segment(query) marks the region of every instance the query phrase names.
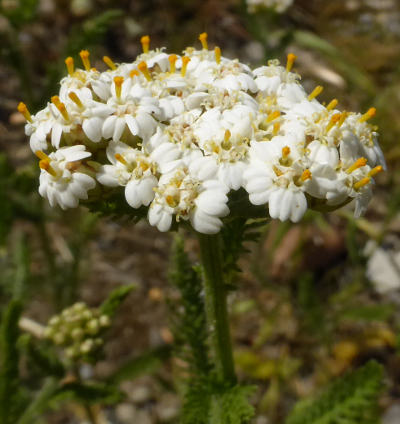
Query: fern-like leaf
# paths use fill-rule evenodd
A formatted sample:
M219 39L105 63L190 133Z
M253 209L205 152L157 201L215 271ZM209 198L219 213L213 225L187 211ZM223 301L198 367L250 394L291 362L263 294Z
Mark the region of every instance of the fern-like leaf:
M334 383L321 395L317 399L300 401L295 407L290 415L286 420L286 424L379 424L378 411L378 398L382 385L382 366L375 361L371 361L363 367L343 377Z

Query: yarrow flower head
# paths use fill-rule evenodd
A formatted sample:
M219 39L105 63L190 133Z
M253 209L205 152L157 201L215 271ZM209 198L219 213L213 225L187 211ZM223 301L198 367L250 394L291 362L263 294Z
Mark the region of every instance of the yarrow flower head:
M209 234L220 232L224 219L229 218L232 193L237 190L250 206L265 208L273 218L298 222L309 207L335 209L355 199L355 216L364 212L371 197L375 176L387 167L377 140L377 128L368 122L377 113L373 107L363 114L337 110L337 99L324 106L317 99L323 88L319 85L308 95L302 86L299 75L293 71L296 55L289 53L284 67L275 59L256 69L222 56L220 48L208 49L207 33L199 35L202 49L188 47L181 55L169 54L163 49L150 50L150 36L141 37L143 53L131 63L116 64L108 56L103 59L109 69L101 72L91 67L88 51L80 52L83 69L76 68L72 58L66 58L68 76L62 79L60 89L43 110L32 116L23 102L17 107L27 120L26 129L32 151L39 157L40 177L39 194L48 199L51 206L59 205L63 209L76 207L81 200L88 204L118 197L128 204L133 214L147 214L149 223L164 232L181 224L190 225L198 232Z

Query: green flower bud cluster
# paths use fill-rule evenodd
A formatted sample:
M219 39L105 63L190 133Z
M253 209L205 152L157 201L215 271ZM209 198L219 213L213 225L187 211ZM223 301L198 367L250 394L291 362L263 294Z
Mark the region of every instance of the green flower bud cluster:
M53 316L49 321L45 331L45 336L56 345L64 348L65 354L69 359L78 360L76 359L86 358L92 354L103 345L102 333L110 326L110 318L106 315L102 315L98 309L94 308L90 308L82 302L78 302L62 311L61 314Z

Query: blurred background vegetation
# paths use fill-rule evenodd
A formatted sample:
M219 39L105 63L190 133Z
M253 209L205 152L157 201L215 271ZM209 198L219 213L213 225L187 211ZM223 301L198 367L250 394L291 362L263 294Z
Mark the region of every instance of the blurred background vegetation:
M23 332L33 338L39 337L35 324L45 325L50 317L78 300L98 308L113 290L133 283L135 287L118 312L106 340L103 355L84 367L84 377L104 383L87 394L92 422L135 423L142 424L178 422L180 377L186 371L180 360L171 357L169 347L174 339L168 306L178 301L178 290L166 282L171 239L143 223L122 222L96 216L83 209L64 212L50 209L37 193L38 168L23 131L24 121L15 108L21 99L36 113L58 89L58 82L65 73L64 58L69 55L78 58L79 50L89 48L95 68L104 69L103 54L118 62L131 61L140 51L140 35L151 34L152 45L179 52L189 45L198 45L197 34L207 30L210 44L220 46L224 55L257 66L274 57L284 62L288 51L297 54L296 70L302 75L304 85L310 92L316 84L326 87L319 100L340 99L339 108L364 111L373 105L378 108L377 123L389 170L379 177L373 200L365 217L355 222L349 209L326 215L309 212L300 225L272 222L263 230L260 242L248 246L250 250L241 263L242 272L230 300L236 363L241 379L259 387L252 400L257 410L256 424L281 423L297 400L316 393L330 380L374 358L385 366L385 390L380 402L387 424L396 424L400 415L400 173L397 165L400 158L400 3L396 0L298 0L282 15L264 9L249 15L244 1L224 0L0 0L0 309L3 314L2 340L12 336L7 325L22 313ZM12 370L23 387L22 403L34 397L40 387L51 388L45 370L30 365L35 356L27 341L19 343L20 368ZM63 403L40 415L43 423L76 423L86 419L85 410L70 395ZM196 258L196 243L189 240L186 247L191 257ZM118 396L104 389L111 380L118 389ZM0 387L0 397L7 394L7 388ZM21 309L9 307L15 301Z

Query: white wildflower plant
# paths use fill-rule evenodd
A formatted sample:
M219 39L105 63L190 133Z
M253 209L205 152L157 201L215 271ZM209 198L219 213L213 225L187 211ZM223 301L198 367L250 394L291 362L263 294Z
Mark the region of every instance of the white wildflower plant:
M167 54L163 49L149 50L150 37L142 36L143 53L132 63L116 64L108 57L102 58L110 69L101 72L91 67L88 51L80 52L84 69L76 69L72 58L66 58L68 76L62 79L59 92L43 110L32 116L23 102L17 107L27 120L25 130L30 139L31 150L38 156L41 170L39 192L53 206L58 205L63 209L77 207L81 200L87 205L101 204L106 205L117 198L125 203L124 211L138 217L147 216L148 222L163 232L183 223L189 224L198 232L208 234L219 233L225 219L229 219L232 197L247 201L244 213L248 216L255 210L276 219L298 222L309 207L330 211L355 199L355 216L364 212L370 199L375 175L387 167L377 140L376 127L367 122L376 114L373 107L362 115L337 109L337 99L324 106L316 99L323 89L318 85L309 96L300 83L300 76L292 71L296 56L289 53L286 66L281 66L276 59L254 70L238 61L222 57L220 49L208 50L207 33L199 35L203 49L187 48L181 55Z

